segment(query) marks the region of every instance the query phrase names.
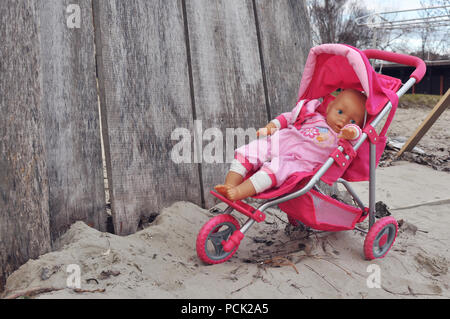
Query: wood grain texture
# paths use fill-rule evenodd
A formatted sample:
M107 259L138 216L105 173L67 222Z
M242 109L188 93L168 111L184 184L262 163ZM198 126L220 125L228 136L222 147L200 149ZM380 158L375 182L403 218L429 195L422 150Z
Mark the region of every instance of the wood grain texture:
M112 211L116 233L122 235L136 232L140 217L147 216L178 200L192 201L197 204L201 204L199 172L196 164L175 164L171 159L171 150L177 142L171 140L171 132L177 128L185 128L192 132L193 121L183 17L182 2L178 0L154 1L139 0L129 1L94 1L97 51L99 64L99 75L102 105L102 125L105 132L105 149L110 180L110 192Z
M38 2L41 21L40 34L41 38L42 88L42 107L45 124L45 131L49 189L50 227L52 240L56 239L69 228L72 223L80 220L101 231L106 230L106 216L100 133L95 65L94 33L91 0L44 0ZM81 22L80 28L69 28L67 21L75 11L67 11L68 5L79 5Z
M35 258L50 250L50 237L48 213L48 188L40 101L41 93L40 45L38 32L39 22L35 0L5 0L0 2L0 73L0 239L0 291L3 289L6 277L30 258Z
M186 2L186 8L192 64L192 73L196 114L197 120L201 120L203 131L212 128L217 128L222 136L212 136L210 140L203 141L203 146L206 150L206 156L209 152L208 145L216 139L226 141L226 128L257 129L267 123L267 115L255 20L252 1L232 0L195 0ZM204 157L201 166L206 205L208 208L214 204L215 200L209 193L217 183L222 183L229 168L229 155L226 149L234 150L238 145L229 145L230 138L222 149L216 149L220 154L218 160L222 159L222 163L207 163Z
M305 1L291 0L255 0L255 4L261 42L262 61L267 84L268 100L271 117L273 118L284 112L290 111L295 106L298 96L298 91L303 70L311 45L310 26Z

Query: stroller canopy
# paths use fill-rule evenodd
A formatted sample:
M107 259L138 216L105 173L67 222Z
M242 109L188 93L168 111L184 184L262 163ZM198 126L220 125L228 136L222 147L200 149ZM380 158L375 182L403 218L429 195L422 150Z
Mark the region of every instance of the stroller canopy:
M351 46L343 44L324 44L312 48L310 52L305 66L299 91L299 100L304 99L311 99L326 98L333 92L338 89L355 89L363 92L367 95L366 109L369 115L377 115L389 100L396 106L398 102L398 98L395 92L402 83L397 79L376 73L370 64L369 60L363 52Z
M331 94L338 89L355 89L363 92L367 95L366 109L368 114L367 123L371 123L372 119L384 108L388 101L392 102L393 108L379 135L380 136L376 151L377 165L385 146L386 140L385 134L395 112L398 102L397 90L401 85L401 80L376 73L370 64L366 55L361 51L351 46L343 44L325 44L311 48L304 70L299 91L299 100L310 100L324 98L323 102L315 111L325 114L327 106L334 98ZM357 152L357 156L349 166L342 173L341 168L331 167L321 179L331 185L340 177L350 181L369 181L369 143L366 139ZM267 191L253 197L263 199L274 198L299 189L305 185L304 181L317 172L318 168L312 172L298 172L293 174L278 188Z

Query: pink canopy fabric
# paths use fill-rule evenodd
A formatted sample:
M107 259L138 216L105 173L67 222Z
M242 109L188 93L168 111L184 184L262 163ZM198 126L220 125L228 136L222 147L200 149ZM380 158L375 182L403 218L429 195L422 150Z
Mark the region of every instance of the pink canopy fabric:
M298 95L300 100L305 99L315 99L327 97L330 94L338 89L354 89L362 91L366 94L367 98L366 108L369 115L377 115L390 99L393 105L398 105L398 98L395 92L401 84L399 80L378 74L374 70L365 54L361 51L351 46L343 44L324 44L311 48L303 74Z

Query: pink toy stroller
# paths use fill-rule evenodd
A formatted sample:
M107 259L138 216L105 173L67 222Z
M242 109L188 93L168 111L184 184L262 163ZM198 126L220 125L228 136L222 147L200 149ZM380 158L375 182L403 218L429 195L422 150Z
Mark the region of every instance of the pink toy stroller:
M260 194L254 197L268 200L257 209L241 201L232 202L212 190L212 194L228 205L224 212L208 221L201 229L197 238L196 247L199 258L208 264L217 264L229 260L237 250L245 234L255 222L261 222L265 220L264 210L276 205L288 215L289 222L295 226L300 224L316 230L329 231L358 230L366 233L364 244L364 252L366 259L383 258L393 245L398 231L398 224L392 216L384 217L376 221L375 212L375 170L386 145L386 133L396 111L399 97L408 91L414 84L422 79L426 70L425 64L421 59L411 56L375 50L361 51L351 46L340 44L324 44L311 49L306 64L299 91L299 100L324 99L317 112L325 112L328 104L334 99L331 93L338 89L356 89L367 94L366 111L366 119L362 135L354 146L342 139L338 147L324 164L313 172L293 174L279 187ZM370 64L368 59L378 59L416 67L407 83L402 86L401 80L376 73ZM322 193L316 184L321 180L330 185L337 182L342 184L357 204L358 208L344 203ZM349 182L369 181L369 207L366 207L350 186ZM248 221L241 227L238 222L231 214L235 210L249 217ZM369 216L369 228L367 232L357 228L356 224L363 222ZM379 134L375 129L386 115L387 118ZM251 177L251 171L246 178Z

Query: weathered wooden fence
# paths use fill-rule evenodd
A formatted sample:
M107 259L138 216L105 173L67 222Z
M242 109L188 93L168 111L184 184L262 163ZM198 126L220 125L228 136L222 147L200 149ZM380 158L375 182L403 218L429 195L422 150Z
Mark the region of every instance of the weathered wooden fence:
M171 150L177 142L172 139L172 131L182 127L193 134L200 122L202 129L217 128L224 133L219 138L228 143L225 137L226 128L259 128L273 116L293 108L302 71L310 45L310 32L304 1L290 0L53 0L6 0L0 2L0 182L0 291L8 275L27 260L50 250L52 241L60 236L74 221L81 220L103 232L106 228L105 196L102 164L101 135L104 143L113 220L116 234L126 235L136 231L140 219L179 199L210 207L214 202L208 192L213 185L223 180L228 166L224 155L221 163L194 162L177 164L171 160ZM198 132L196 150L201 149L208 141L202 141L202 132Z

